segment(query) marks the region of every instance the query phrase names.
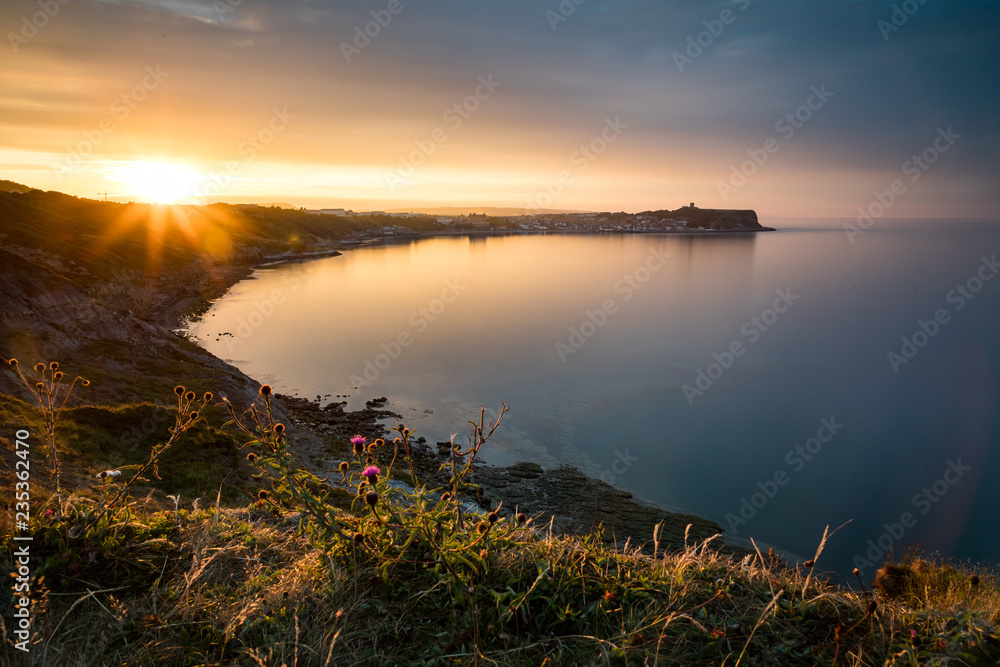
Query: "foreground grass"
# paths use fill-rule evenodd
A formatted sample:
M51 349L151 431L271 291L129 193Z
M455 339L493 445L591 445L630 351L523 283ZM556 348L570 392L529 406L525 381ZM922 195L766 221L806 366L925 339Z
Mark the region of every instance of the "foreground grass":
M337 489L300 467L272 410L270 386L245 411L177 385L175 408L149 403L59 409L57 433L68 484L61 492L44 484L43 443L32 459L29 565L15 562L12 487L18 456L11 445L0 459L0 559L7 572L27 571L30 579L30 652L15 649L16 610L28 595L0 596L0 624L5 640L0 665L616 665L1000 665L1000 583L994 571L929 561L913 550L878 572L873 591L841 588L814 574L816 559L792 568L770 553L739 556L721 552L717 538L621 549L606 544L599 534L568 538L536 525L525 515L505 516L501 507L472 512L466 501L477 488L468 480L477 454L502 419L473 422L468 447L453 444L443 487L421 485L410 454L414 432L398 424L392 442L351 437L354 460L341 462ZM40 433L45 425L24 400L0 399L0 421ZM106 466L114 471L95 478L94 471Z
M7 650L1 664L70 665L218 665L530 664L875 665L995 665L1000 658L1000 595L994 575L980 572L978 584L972 587L966 572L914 559L907 566L914 576L903 596L892 601L838 588L764 554L739 559L718 554L709 543L693 544L655 558L636 551L619 552L596 539L552 536L530 525L496 525L509 547L497 550L486 539L467 587L455 594L434 563L398 563L388 572L353 546L325 553L311 547L295 530L297 519L255 505L245 509L194 508L137 513L103 543L69 537L74 499L69 499L59 519L39 522L33 556L37 564L31 654ZM365 519L340 511L337 519L350 530ZM11 606L4 600L5 635L10 636ZM3 547L8 568L12 544L5 537Z

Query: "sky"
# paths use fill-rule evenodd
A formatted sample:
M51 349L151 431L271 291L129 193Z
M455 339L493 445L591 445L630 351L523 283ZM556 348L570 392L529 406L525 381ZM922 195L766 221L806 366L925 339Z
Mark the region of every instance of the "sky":
M197 202L287 202L301 207L389 210L438 206L499 206L537 210L644 211L696 203L703 208L753 208L763 217L856 217L865 211L887 217L997 217L1000 140L999 5L987 0L718 0L375 0L349 3L324 0L5 0L0 6L0 178L95 199Z

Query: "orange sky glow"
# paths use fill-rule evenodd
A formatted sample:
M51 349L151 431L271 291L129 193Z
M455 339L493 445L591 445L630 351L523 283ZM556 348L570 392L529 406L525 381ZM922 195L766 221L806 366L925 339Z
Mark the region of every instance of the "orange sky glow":
M524 34L490 30L493 18L408 4L370 45L347 58L344 49L366 14L321 3L230 2L225 13L200 0L80 1L66 4L28 39L35 3L7 3L0 11L4 25L13 26L0 67L0 178L85 197L170 203L287 202L297 206L375 210L474 205L573 210L641 210L679 207L693 201L707 208L754 208L763 216L853 216L899 176L908 157L934 144L938 129L960 121L962 134L975 130L975 119L921 108L919 121L891 131L878 103L866 110L849 88L851 56L836 64L824 61L800 76L790 65L779 84L768 72L736 73L732 68L769 47L749 17L686 72L679 72L672 56L699 24L697 4L682 10L646 9L649 16L679 24L676 37L659 36L634 53L624 46L633 27L615 14L574 17L578 24L550 26L541 10L480 9L498 20L524 19ZM991 174L983 172L976 152L996 143L992 133L957 145L892 211L899 217L975 217L992 214ZM791 136L778 123L807 104L818 106ZM809 96L827 80L832 96L819 101ZM454 26L474 26L478 20L484 32L471 38ZM884 49L877 31L868 37L872 49Z

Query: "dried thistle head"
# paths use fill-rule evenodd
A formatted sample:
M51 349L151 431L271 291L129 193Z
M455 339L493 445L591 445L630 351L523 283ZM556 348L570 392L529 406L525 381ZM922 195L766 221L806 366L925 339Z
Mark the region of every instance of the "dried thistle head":
M174 392L177 396L181 396L185 394L185 389L183 386L179 385L175 387L174 388Z
M272 394L272 387L266 384L261 386L259 392L261 396L267 397Z
M9 360L9 365L17 370L18 366L18 362L16 358L13 358Z
M49 368L54 371L59 369L59 363L56 361L54 361L49 364Z
M196 397L196 396L195 392L191 391L187 391L184 396L185 400L189 401L193 401Z
M206 403L207 402L211 401L214 397L213 393L211 392L205 392L203 399Z

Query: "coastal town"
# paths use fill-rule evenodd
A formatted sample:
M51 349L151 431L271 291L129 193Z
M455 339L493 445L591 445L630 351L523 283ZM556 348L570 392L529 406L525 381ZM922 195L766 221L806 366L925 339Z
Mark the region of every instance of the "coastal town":
M616 212L551 212L532 214L527 212L515 215L493 215L473 212L456 215L438 215L416 212L389 212L381 211L359 212L342 209L301 210L312 215L375 219L386 223L365 230L355 235L357 240L426 233L429 227L441 233L458 232L486 232L496 234L513 233L681 233L771 231L760 225L753 211L702 209L692 204L675 210L646 211L638 213Z

